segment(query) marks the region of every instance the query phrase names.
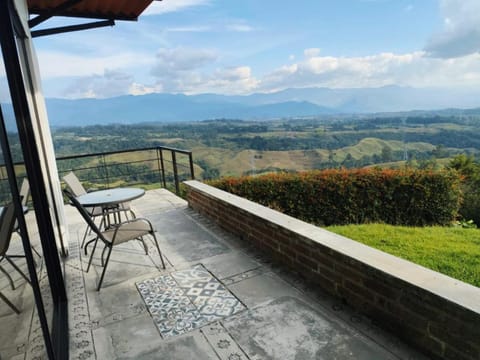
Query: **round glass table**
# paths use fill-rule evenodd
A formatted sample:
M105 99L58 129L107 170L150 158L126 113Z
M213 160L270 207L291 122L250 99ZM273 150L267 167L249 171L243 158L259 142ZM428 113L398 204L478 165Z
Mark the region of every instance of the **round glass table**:
M141 197L145 194L145 190L138 188L113 188L111 189L95 191L78 196L77 199L82 206L89 207L96 207L96 206L105 208L113 205L117 205L126 202L134 200Z

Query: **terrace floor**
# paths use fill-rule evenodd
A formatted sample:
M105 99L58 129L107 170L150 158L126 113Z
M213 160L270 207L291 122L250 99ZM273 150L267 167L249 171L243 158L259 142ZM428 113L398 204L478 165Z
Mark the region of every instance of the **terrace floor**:
M157 230L157 237L167 265L166 270L161 269L159 256L150 242L148 256L139 242L130 242L114 248L101 291L94 290L101 271L98 249L91 270L85 273L87 258L79 247L85 227L74 207L66 207L71 236L70 253L64 264L70 311L70 359L224 359L229 360L252 359L426 359L394 337L382 331L369 320L349 309L345 305L318 291L293 273L271 262L265 257L189 208L184 200L163 189L151 190L133 204L137 215L150 219ZM2 278L0 289L24 309L20 315L14 314L4 303L0 301L0 359L42 358L38 322L32 308L31 291L18 276L15 281L20 287L12 293ZM42 275L41 260L37 267Z

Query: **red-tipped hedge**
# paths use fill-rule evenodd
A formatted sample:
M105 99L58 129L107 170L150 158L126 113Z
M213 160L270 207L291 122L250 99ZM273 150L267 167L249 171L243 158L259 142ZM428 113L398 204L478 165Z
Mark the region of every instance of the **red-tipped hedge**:
M278 210L292 216L312 223L324 225L380 222L397 225L421 226L430 225L446 225L455 220L460 204L460 178L457 173L446 171L424 171L408 169L397 170L359 169L348 170L344 169L329 169L331 170L300 172L296 173L281 173L235 178L225 178L208 183L213 186Z

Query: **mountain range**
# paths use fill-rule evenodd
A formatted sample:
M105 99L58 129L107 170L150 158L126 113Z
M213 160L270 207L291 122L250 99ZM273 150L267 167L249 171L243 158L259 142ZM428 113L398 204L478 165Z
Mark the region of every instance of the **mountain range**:
M348 114L409 111L416 110L435 110L451 108L472 108L480 106L480 89L457 89L417 88L394 86L375 88L330 89L326 88L293 88L271 93L256 93L249 95L229 95L207 94L192 95L157 93L135 96L131 95L100 99L66 99L50 98L46 99L50 123L52 127L90 125L118 123L129 124L151 122L170 122L193 121L224 118L231 119L256 120L282 118L320 116L339 114ZM9 104L3 104L2 109L7 120L13 115Z

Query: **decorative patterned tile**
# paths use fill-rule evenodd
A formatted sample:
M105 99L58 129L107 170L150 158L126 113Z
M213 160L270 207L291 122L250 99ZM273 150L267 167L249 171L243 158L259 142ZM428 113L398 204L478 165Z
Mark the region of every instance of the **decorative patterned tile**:
M163 338L179 335L234 314L245 309L243 304L201 265L197 265L190 269L173 272L169 274L137 283L137 287L147 306Z
M201 329L201 333L202 332L221 360L247 360L248 358L233 339L222 325L218 322L209 324L209 325Z

